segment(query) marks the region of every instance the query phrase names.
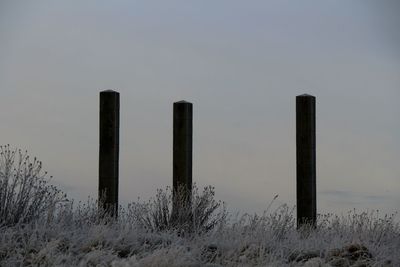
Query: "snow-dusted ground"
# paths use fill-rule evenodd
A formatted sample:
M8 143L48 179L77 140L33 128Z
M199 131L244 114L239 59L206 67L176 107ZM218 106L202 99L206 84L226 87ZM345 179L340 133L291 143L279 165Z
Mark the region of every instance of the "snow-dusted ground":
M283 205L270 212L271 203L263 215L245 215L229 217L221 203L214 200L214 188L206 187L201 194L195 185L192 189L190 205L186 205L186 192L178 190L177 194L172 194L171 189L157 191L156 196L148 202L135 202L119 209L118 220L105 216L96 201L90 199L87 203L74 206L72 201L68 200L63 192L48 183L46 172L42 173L42 163L35 158L32 161L26 153L6 146L0 146L0 267L25 266L169 266L308 266L400 266L400 225L393 215L381 216L376 212L361 213L351 212L344 216L329 214L319 216L315 229L305 227L297 231L293 209ZM177 205L172 212L172 204Z
M180 266L361 266L400 266L400 224L394 221L392 216L381 217L374 213L350 213L345 216L339 217L331 214L319 216L317 229L310 231L297 231L295 227L295 217L291 208L282 206L261 216L246 215L221 221L214 229L207 233L187 235L172 231L147 231L138 224L131 212L122 209L118 222L107 222L96 219L94 204L73 210L66 210L51 220L44 219L24 225L0 227L0 266Z

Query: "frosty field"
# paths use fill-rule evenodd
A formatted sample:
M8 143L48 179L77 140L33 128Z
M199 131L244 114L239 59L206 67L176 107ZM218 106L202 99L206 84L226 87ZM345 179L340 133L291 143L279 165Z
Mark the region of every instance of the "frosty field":
M183 234L173 230L151 231L144 229L129 210L122 211L118 222L108 219L100 220L96 215L95 202L90 203L73 210L65 210L59 217L49 221L45 218L26 224L20 224L8 227L4 226L0 228L0 266L155 266L334 266L400 266L400 231L399 224L394 222L391 217L379 218L373 213L349 214L343 217L331 215L319 216L317 229L311 231L296 231L293 213L287 206L283 206L268 214L262 216L252 215L244 215L229 222L223 220L211 231L203 233Z
M38 159L30 160L26 153L1 146L0 155L0 266L158 266L325 266L400 266L400 223L395 219L395 215L382 215L377 211L360 212L353 211L341 216L331 214L319 215L315 228L306 226L297 230L293 207L285 205L274 207L273 202L275 197L262 215L251 214L235 215L227 212L224 204L215 200L214 187L206 187L200 193L195 185L192 191L190 205L178 198L174 198L170 188L159 190L153 198L146 202L138 201L119 208L118 218L111 217L104 211L96 200L90 199L85 203L76 203L50 183ZM173 213L171 204L176 201L177 208Z

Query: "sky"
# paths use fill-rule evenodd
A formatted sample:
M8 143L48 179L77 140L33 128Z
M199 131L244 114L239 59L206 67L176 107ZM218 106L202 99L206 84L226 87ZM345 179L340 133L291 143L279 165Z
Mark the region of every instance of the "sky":
M98 163L99 91L113 89L121 93L120 164L120 203L153 197L158 189L172 184L172 102L185 100L193 103L193 179L199 187L215 185L216 198L226 202L228 209L246 212L262 212L278 193L273 209L283 204L296 205L295 96L306 93L316 96L317 156L317 213L345 213L350 210L378 210L382 213L399 212L400 200L400 35L399 2L395 0L369 1L234 1L121 1L22 1L0 0L0 143L23 149L43 161L44 169L54 176L53 181L72 198L85 201L88 196L97 197Z

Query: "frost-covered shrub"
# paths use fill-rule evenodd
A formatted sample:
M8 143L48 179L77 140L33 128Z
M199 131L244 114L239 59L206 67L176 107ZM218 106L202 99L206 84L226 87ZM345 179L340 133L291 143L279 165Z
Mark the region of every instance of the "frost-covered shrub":
M57 218L60 222L65 223L71 226L72 225L75 227L84 227L96 225L105 225L119 222L118 221L118 218L112 216L108 211L104 209L104 199L95 199L91 197L88 197L86 202L79 201L75 206L73 199L64 205L60 206L57 212Z
M153 231L176 230L182 233L194 232L196 233L207 232L219 225L224 224L227 216L226 209L222 203L214 199L215 194L214 187L210 186L205 187L200 195L196 185L194 185L191 192L189 201L187 201L187 191L182 186L174 195L171 188L167 186L166 190L158 189L155 197L147 202L133 202L128 205L128 213L135 223L147 230Z
M0 225L14 225L18 223L26 223L45 215L48 220L52 218L56 209L57 205L66 199L66 195L53 185L49 184L49 178L47 178L47 172L42 172L42 162L36 159L36 156L32 161L26 151L24 153L20 150L10 148L9 144L5 146L0 146Z

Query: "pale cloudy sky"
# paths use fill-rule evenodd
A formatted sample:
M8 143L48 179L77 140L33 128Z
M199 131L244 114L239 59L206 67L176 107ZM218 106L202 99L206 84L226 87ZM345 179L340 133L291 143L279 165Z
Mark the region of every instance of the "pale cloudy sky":
M184 99L194 104L194 180L201 186L210 184L216 187L217 198L227 202L228 208L251 212L263 210L276 194L280 194L275 206L284 203L295 205L295 96L305 92L317 97L317 184L318 212L345 212L352 209L378 209L382 212L399 211L400 201L400 42L399 21L400 6L398 1L221 1L24 1L0 0L0 143L29 150L30 154L38 156L59 185L72 197L82 200L97 194L98 134L98 95L100 90L113 89L121 92L120 198L123 203L154 195L156 190L172 184L172 102Z

